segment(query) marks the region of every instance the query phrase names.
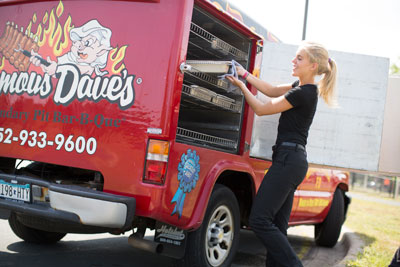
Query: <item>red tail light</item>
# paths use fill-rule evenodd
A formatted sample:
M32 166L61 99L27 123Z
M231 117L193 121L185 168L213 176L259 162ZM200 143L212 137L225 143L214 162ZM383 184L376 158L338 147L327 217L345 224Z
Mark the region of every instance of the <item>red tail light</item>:
M143 181L145 182L157 184L164 184L165 180L166 173L168 160L169 150L169 142L165 141L157 140L149 140L146 157L145 169Z

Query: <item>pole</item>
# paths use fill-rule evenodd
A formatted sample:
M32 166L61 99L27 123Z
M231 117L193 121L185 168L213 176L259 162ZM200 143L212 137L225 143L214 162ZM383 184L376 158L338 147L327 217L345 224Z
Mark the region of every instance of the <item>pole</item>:
M304 18L303 31L302 40L305 40L306 38L306 29L307 25L308 11L308 4L309 0L306 0L305 3L305 11Z

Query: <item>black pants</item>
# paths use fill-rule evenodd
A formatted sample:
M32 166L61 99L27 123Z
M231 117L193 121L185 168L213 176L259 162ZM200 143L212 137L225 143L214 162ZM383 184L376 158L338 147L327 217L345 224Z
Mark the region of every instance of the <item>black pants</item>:
M387 267L400 267L400 246L395 253L393 258L389 266Z
M249 223L251 228L264 244L267 250L267 258L266 267L276 267L280 266L293 267L303 266L287 239L287 233L288 223L292 207L295 190L305 177L308 167L307 157L306 152L302 149L291 147L281 146L274 149L272 160L272 164L261 184L254 201L249 219Z

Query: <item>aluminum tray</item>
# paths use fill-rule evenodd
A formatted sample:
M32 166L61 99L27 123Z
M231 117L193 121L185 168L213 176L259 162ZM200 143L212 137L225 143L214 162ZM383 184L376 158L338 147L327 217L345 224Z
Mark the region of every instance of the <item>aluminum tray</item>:
M186 107L195 107L192 105L197 105L207 109L215 110L216 109L222 109L237 113L241 113L241 103L236 103L236 101L232 99L222 95L220 95L208 89L198 86L194 85L190 86L190 85L183 84L182 88L183 102L184 100L183 107L185 103L191 105Z
M229 70L231 66L231 61L223 61L203 60L188 60L187 59L186 64L190 65L191 67L201 72L212 73L228 73Z
M217 95L216 93L210 90L200 86L194 85L189 86L184 84L182 88L182 91L185 92L185 93L208 102L211 102L213 97L216 97Z
M241 107L240 103L236 103L236 101L235 100L225 96L217 94L216 96L212 98L212 103L213 103L221 107L238 112L240 111Z

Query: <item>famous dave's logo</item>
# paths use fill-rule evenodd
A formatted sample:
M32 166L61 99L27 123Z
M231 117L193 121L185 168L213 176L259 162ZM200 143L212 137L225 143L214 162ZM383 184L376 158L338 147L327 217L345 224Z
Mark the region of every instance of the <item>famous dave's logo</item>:
M194 189L199 178L200 166L199 162L200 158L196 153L197 152L190 149L188 149L186 154L182 154L180 162L178 166L178 176L179 186L171 202L172 203L176 203L173 211L171 215L178 213L179 218L181 217L183 209L186 193L190 193L192 189Z
M73 100L98 102L103 99L111 103L117 103L121 109L127 109L133 105L135 96L134 84L136 75L129 75L124 63L125 54L127 45L120 47L111 47L111 41L112 31L108 28L103 26L94 18L81 25L73 25L70 14L62 26L60 21L64 10L64 4L60 1L56 9L51 9L50 16L47 11L39 22L35 13L26 29L18 27L14 22L8 21L0 38L0 53L3 55L0 62L0 94L20 95L25 94L32 96L37 95L43 98L49 97L54 88L53 100L56 104L68 106ZM52 78L58 79L53 89ZM136 80L136 84L140 84L142 80L140 78Z

